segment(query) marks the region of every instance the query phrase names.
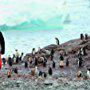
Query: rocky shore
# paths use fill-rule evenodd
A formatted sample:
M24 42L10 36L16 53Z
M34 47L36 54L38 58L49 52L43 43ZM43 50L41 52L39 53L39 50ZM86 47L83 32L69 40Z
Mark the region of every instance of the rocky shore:
M41 49L41 51L36 52L36 55L42 57L40 56L46 55L47 57L48 52L46 51L51 51L51 49L54 49L54 51L55 49L54 60L56 64L56 68L52 70L54 71L54 72L52 76L54 77L57 74L58 77L63 76L63 77L67 77L73 80L75 78L76 78L77 71L80 70L84 73L86 72L87 68L90 68L90 37L88 37L88 40L83 40L79 39L71 40L67 42L60 45L57 45L53 44L45 47ZM83 62L83 66L80 68L78 68L78 51L82 48L85 47L86 49L86 51L87 55L82 56ZM59 61L59 55L61 52L64 56L64 62L65 64L65 60L68 58L69 59L69 63L70 63L69 67L64 66L64 67L63 71L61 68L60 70L59 63L60 59ZM26 61L28 60L28 57L32 57L32 55L33 54L30 53L26 54L26 55L23 60ZM48 65L47 67L51 65L52 63L52 61L48 60L47 65ZM47 68L45 68L45 71L47 71Z
M67 42L60 45L57 45L53 44L45 47L36 52L35 55L36 55L40 57L44 55L45 55L47 58L49 53L53 48L55 51L55 52L53 60L55 61L56 65L56 67L52 69L53 71L53 72L52 76L51 76L47 74L47 78L37 77L37 75L34 76L30 75L31 71L30 69L33 68L25 69L24 67L24 63L26 60L27 62L29 57L32 57L32 53L30 53L26 54L24 58L23 57L23 62L20 63L16 65L13 65L13 67L18 67L18 75L14 74L13 73L11 78L7 78L7 72L6 74L5 69L0 72L0 86L1 90L26 90L24 89L29 90L47 90L61 90L59 89L66 90L90 90L90 78L86 78L85 73L86 75L87 68L90 68L90 37L88 37L88 40L83 40L79 39L71 40ZM83 58L83 66L79 68L77 63L78 59L78 51L85 46L87 55L85 55L81 58ZM67 68L65 64L63 69L59 67L59 61L60 63L59 56L61 52L64 56L64 63L66 63L66 62L67 57L69 61L69 65ZM46 71L44 72L48 73L48 68L50 66L52 66L52 62L49 57L47 61L47 66L43 68L41 65L38 66L39 70ZM82 77L78 79L77 76L77 74L78 70L82 71L83 75Z

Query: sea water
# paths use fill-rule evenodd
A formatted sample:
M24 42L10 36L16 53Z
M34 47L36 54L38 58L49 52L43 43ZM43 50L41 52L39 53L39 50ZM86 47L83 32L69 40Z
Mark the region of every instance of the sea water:
M40 47L42 48L48 45L52 44L56 44L55 37L56 37L60 40L60 44L70 40L73 39L79 38L81 33L85 33L83 34L87 33L90 34L90 31L88 30L82 29L76 28L78 29L71 29L68 27L70 29L55 30L39 30L41 31L37 30L36 31L26 30L11 30L3 31L3 33L5 40L5 55L10 55L8 54L12 55L15 51L15 49L18 49L20 52L29 53L31 52L32 48L36 48L37 51L39 46Z

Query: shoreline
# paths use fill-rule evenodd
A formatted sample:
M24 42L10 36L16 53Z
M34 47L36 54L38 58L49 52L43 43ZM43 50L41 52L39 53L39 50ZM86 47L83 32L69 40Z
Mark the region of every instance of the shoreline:
M11 76L11 78L7 78L7 73L2 71L5 69L4 66L1 72L0 73L0 78L2 82L3 80L2 84L3 86L7 85L7 83L5 83L6 79L8 83L9 84L14 85L16 82L20 84L21 85L22 85L21 83L29 82L28 83L28 85L33 86L34 89L39 88L39 85L43 87L44 89L44 86L52 88L55 87L55 88L58 87L62 87L60 88L67 86L68 89L68 86L76 88L77 87L78 89L79 85L78 85L80 82L80 88L83 85L85 85L85 82L89 84L90 82L90 78L86 78L84 75L85 72L86 74L87 68L90 68L90 38L89 36L88 41L83 40L79 39L77 39L71 40L60 45L54 45L56 44L49 45L41 49L39 50L41 51L36 52L35 55L41 57L44 55L46 55L46 57L48 57L47 52L46 54L45 50L51 51L52 48L53 50L54 48L55 52L53 60L55 61L56 65L56 67L54 68L52 68L52 72L53 72L52 75L49 75L48 72L48 67L50 66L52 67L52 59L51 61L49 57L47 60L47 65L48 66L44 67L40 64L37 65L38 69L43 71L47 73L47 77L45 78L42 76L35 75L31 75L31 70L35 67L29 67L25 69L24 64L25 61L28 61L28 57L32 57L32 53L29 53L25 55L22 61L22 62L13 65L12 68L17 67L18 69L18 75L13 72ZM81 50L79 49L83 47L87 47L86 49L87 55L86 55L82 57L84 61L83 66L79 68L78 69L77 63L78 55L77 57L78 51L79 50ZM62 68L59 67L59 61L60 63L59 57L60 53L63 53L64 59L64 67ZM83 75L83 77L77 78L77 74L78 70L82 71ZM70 63L68 67L65 65L66 61L66 60L69 56L69 63ZM90 88L89 85L86 87ZM8 67L6 71L9 69ZM14 86L13 88L15 88ZM31 82L33 83L30 83ZM3 84L4 82L4 85Z

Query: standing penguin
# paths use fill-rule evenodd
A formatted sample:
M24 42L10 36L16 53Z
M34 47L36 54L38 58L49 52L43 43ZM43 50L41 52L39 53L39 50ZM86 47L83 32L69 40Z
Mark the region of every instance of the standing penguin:
M69 66L69 60L68 59L70 58L67 58L66 61L66 66Z
M48 77L47 76L46 72L43 72L43 73L44 78Z
M1 55L5 53L5 43L4 38L1 31L0 32L0 70L2 67L2 62Z
M24 65L25 69L28 68L28 62L26 60Z
M88 34L85 34L85 40L88 40Z
M83 47L83 55L87 55L86 48L87 47Z
M54 49L52 49L50 54L51 58L51 60L53 60L54 54L55 53Z
M55 61L53 61L52 66L54 69L55 67Z
M87 72L87 77L90 78L90 69L88 67Z
M82 67L82 63L83 61L82 57L79 57L78 63L78 67Z
M59 40L56 36L55 41L56 39L56 44L59 45L60 43L59 44Z
M84 39L84 35L82 34L80 34L80 39L83 40Z
M48 72L49 75L52 75L52 69L53 68L49 67Z

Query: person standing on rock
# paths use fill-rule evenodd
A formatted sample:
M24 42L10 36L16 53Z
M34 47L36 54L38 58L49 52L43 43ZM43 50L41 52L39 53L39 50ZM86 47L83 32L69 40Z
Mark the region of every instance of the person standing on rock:
M2 68L2 61L1 54L2 56L5 52L5 42L2 32L0 30L0 71Z
M60 45L59 40L56 36L55 38L57 46L58 45Z
M52 69L53 68L49 67L48 72L49 75L52 75Z

